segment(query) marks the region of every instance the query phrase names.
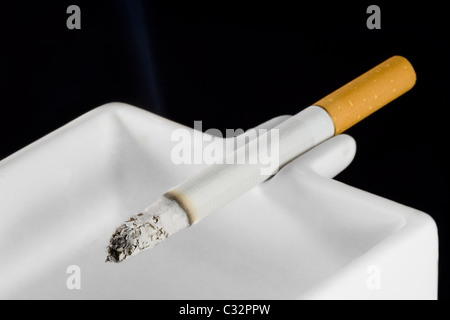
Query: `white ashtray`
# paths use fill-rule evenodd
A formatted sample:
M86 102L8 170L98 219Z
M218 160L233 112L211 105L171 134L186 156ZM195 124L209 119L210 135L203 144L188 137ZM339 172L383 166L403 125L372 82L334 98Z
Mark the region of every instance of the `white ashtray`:
M437 227L427 214L336 181L331 179L352 161L357 147L349 135L340 135L320 145L283 168L278 174L199 223L172 236L156 247L119 264L105 262L107 244L114 229L131 215L138 212L159 198L165 191L202 169L204 165L176 165L171 160L171 133L181 125L140 109L119 103L113 103L95 109L0 162L0 298L9 299L431 299L437 299L438 246Z

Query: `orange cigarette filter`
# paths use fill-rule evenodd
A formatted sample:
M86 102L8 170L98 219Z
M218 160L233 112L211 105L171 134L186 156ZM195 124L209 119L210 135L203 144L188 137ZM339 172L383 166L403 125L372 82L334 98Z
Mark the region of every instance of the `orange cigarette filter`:
M339 134L409 90L413 87L416 81L416 74L411 64L406 58L399 56L393 56L387 60L330 94L326 96L314 104L322 107L328 112L334 122L335 130L335 135Z

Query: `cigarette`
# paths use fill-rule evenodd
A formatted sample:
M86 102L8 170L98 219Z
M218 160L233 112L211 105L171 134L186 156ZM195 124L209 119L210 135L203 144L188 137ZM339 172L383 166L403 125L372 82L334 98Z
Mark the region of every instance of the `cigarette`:
M106 261L121 262L145 250L153 247L175 233L197 223L210 214L269 178L276 173L278 169L312 148L326 140L341 133L412 88L416 80L415 71L407 59L400 56L393 56L290 118L268 131L266 135L275 129L278 135L279 166L267 174L261 174L261 165L240 163L224 164L212 164L198 174L181 183L165 193L158 201L140 213L135 215L118 227L111 237L107 250L108 254ZM249 155L245 145L234 151L235 155ZM262 135L254 139L258 141L262 139L267 142L267 136Z

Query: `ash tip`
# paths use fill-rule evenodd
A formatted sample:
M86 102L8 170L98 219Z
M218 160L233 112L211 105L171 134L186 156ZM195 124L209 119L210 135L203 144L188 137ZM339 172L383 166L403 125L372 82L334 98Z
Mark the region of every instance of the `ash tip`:
M110 238L110 242L107 251L108 254L105 262L121 262L137 254L142 251L153 247L174 233L189 226L190 224L187 215L175 201L164 197L142 212L131 217L126 222L118 227Z
M113 262L117 263L125 260L134 253L138 246L139 230L134 228L134 226L130 226L126 224L122 224L124 225L119 226L111 237L109 246L107 248L107 252L108 254L105 262Z

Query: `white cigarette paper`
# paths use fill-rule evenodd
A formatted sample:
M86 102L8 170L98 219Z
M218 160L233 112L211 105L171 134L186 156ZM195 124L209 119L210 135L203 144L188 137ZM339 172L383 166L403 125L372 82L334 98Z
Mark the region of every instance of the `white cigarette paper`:
M213 164L195 176L185 181L169 191L157 202L139 214L133 216L127 221L116 229L111 238L106 261L120 262L145 250L153 247L174 233L196 223L208 215L267 179L272 175L261 175L261 163L251 164ZM320 107L311 106L296 115L291 117L271 130L278 130L279 144L279 159L278 163L282 166L318 144L333 136L334 130L334 125L327 112ZM246 148L245 144L234 152L238 154L244 154L241 149ZM260 136L254 139L265 139L266 137Z

